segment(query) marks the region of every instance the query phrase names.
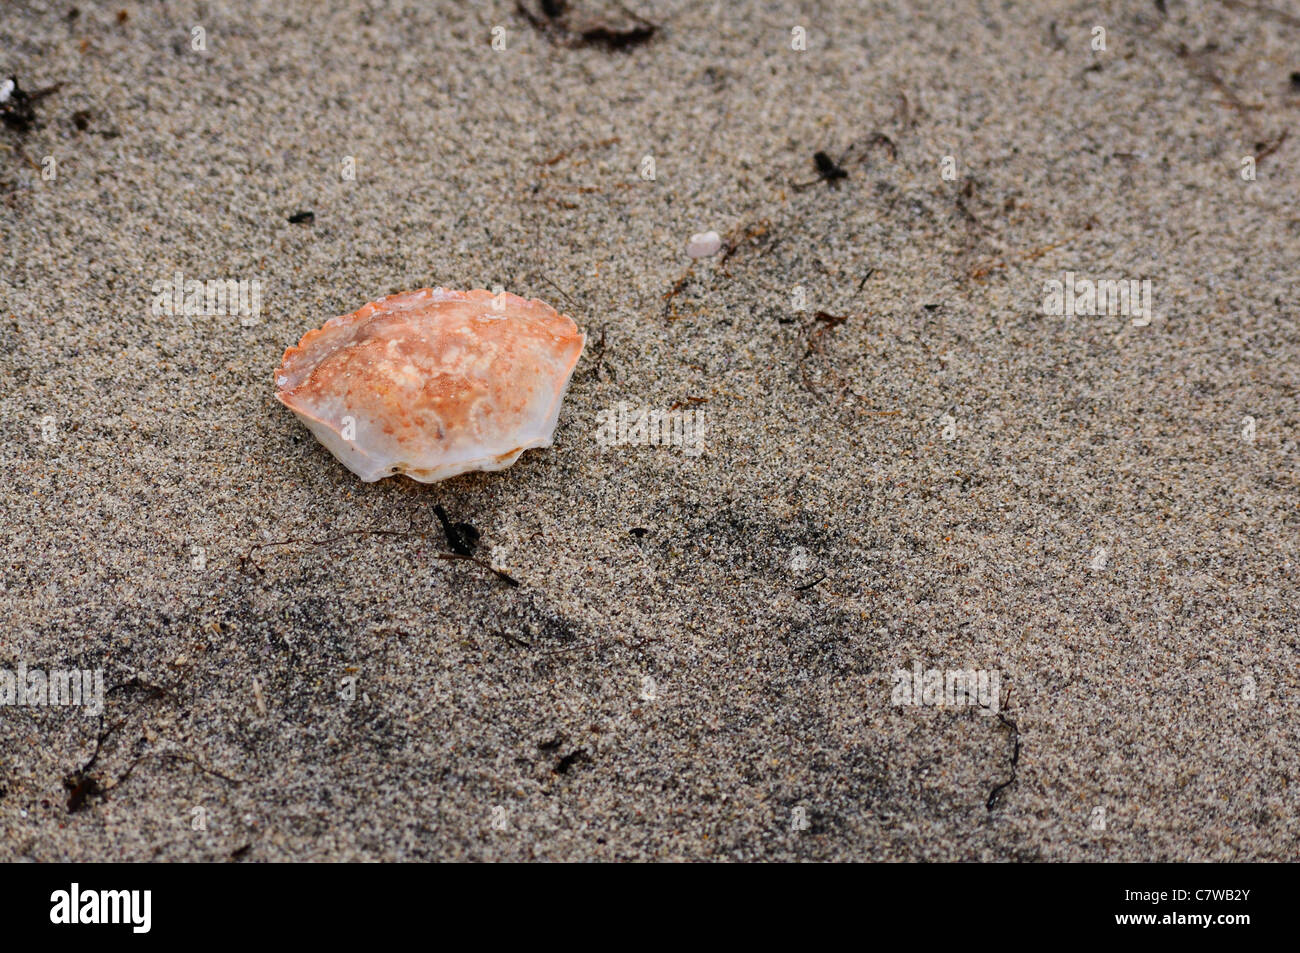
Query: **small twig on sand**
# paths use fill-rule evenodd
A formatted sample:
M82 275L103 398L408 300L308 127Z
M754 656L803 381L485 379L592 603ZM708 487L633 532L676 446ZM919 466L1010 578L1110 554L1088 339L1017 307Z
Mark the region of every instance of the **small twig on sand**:
M252 552L259 549L298 544L320 547L330 545L350 537L366 535L374 535L392 537L428 539L428 533L415 531L375 530L362 529L351 531L321 540L299 539L292 539L254 545L245 553L238 556L238 565L241 570L251 561ZM453 552L435 554L436 558L443 560L467 560L488 570L513 587L519 587L519 581L481 559ZM261 567L253 563L254 568L261 572Z
M999 797L1004 790L1017 780L1018 761L1021 753L1020 733L1016 722L1006 717L1000 710L997 714L1003 726L1008 728L1012 742L1012 750L1010 762L1010 775L1008 780L997 785L992 789L986 802L987 810L992 811L996 805ZM1010 698L1011 690L1009 686L1002 701L1002 707L1005 708Z
M508 574L485 561L476 557L452 553L437 553L436 558L442 560L468 561L491 572L512 587L517 587L521 584Z

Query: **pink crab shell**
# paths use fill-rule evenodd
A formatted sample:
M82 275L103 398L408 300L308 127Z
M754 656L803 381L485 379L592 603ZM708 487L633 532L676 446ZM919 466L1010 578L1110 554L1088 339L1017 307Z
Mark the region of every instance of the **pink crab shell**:
M573 321L540 301L480 290L463 292L428 288L382 298L306 334L296 347L288 347L276 377L277 398L294 412L336 458L367 483L400 473L427 484L475 470L494 471L510 466L525 449L550 446L567 386L586 340Z

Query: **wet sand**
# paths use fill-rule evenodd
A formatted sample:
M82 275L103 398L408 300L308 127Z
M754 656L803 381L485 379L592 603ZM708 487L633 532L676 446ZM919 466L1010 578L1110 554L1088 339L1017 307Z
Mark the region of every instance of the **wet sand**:
M0 706L0 860L382 859L1295 860L1297 837L1297 356L1296 312L1299 19L1231 4L1103 5L945 3L637 4L658 31L622 50L583 41L581 22L539 31L513 6L268 3L46 4L0 6L0 70L40 97L32 129L0 128L0 418L3 422L0 669L103 670L104 708ZM272 395L281 354L308 330L388 293L429 286L503 288L559 307L589 333L552 448L527 452L511 469L424 486L399 478L364 485L337 463ZM1050 315L1044 288L1067 279L1151 281L1151 313ZM259 314L247 318L156 307L160 287L182 279L258 281ZM916 670L985 674L986 705L899 703ZM699 453L605 427L621 407L691 414ZM452 559L434 505L480 532L479 555L520 583ZM718 256L689 259L689 237L715 229L725 241Z

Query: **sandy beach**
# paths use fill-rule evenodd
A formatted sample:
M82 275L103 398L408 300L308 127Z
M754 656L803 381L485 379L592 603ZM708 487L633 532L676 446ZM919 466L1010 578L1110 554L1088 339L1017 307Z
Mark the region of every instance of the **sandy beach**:
M1295 861L1300 830L1300 627L1297 620L1300 212L1300 15L1290 3L892 2L571 4L316 2L16 2L0 5L0 75L17 78L0 111L0 861L668 860ZM361 483L274 396L281 355L308 331L387 294L428 287L505 290L554 305L588 334L551 447L527 451L511 468L424 485L402 478ZM4 692L20 671L91 673L79 706ZM188 308L176 282L234 282L250 307ZM435 507L477 531L475 560L455 559ZM645 410L674 421L679 438L653 444L635 424ZM689 258L690 237L714 230L717 254Z

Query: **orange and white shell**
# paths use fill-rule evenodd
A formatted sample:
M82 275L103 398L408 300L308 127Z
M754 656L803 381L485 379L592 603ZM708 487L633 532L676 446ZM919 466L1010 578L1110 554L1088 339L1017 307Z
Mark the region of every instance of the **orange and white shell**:
M512 464L525 449L550 446L567 385L586 341L573 321L540 301L477 290L467 292L428 288L385 297L306 334L296 347L288 347L276 377L277 398L293 411L335 457L367 483L400 473L427 484L475 470L500 470Z

